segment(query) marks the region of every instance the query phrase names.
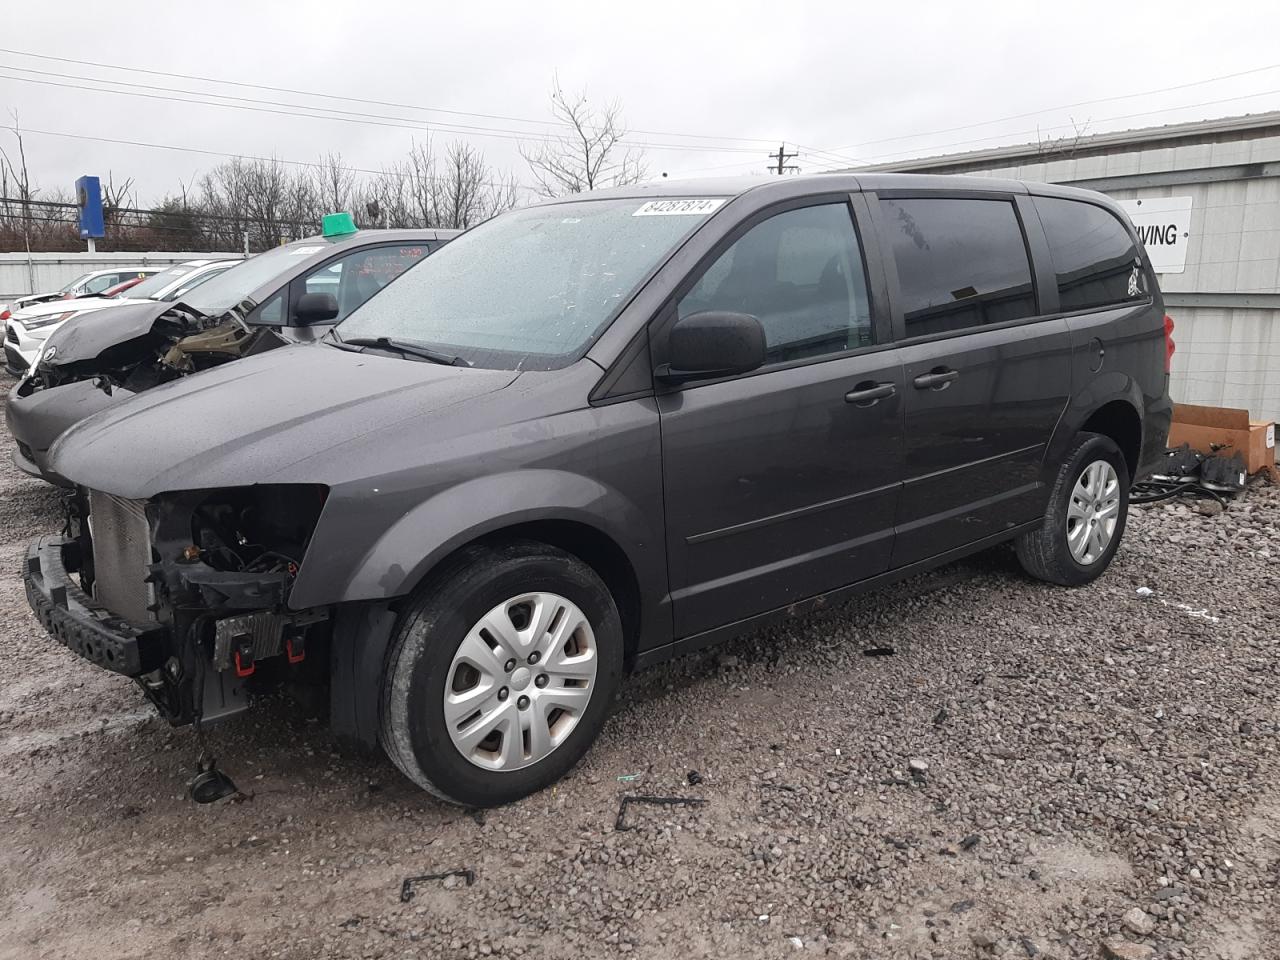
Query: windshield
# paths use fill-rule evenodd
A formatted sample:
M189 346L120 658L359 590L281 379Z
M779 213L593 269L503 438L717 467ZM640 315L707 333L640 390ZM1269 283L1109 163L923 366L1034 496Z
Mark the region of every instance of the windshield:
M241 302L258 288L305 261L312 254L329 248L323 240L314 243L302 242L274 248L251 258L216 276L208 282L200 285L181 300L194 309L211 316L225 312Z
M155 274L128 288L125 292L129 298L152 298L155 294L194 269L192 266L178 265Z
M71 281L59 290L60 293L68 293L87 280L94 274L91 273L86 273L78 277Z
M574 360L595 339L640 282L723 201L649 201L636 199L588 200L530 208L505 214L460 236L410 269L358 309L337 328L341 339L388 337L428 345L450 355L458 355L474 366L509 369L554 369Z
M237 264L233 262L209 267L183 281L168 292L157 298L162 301L171 302L186 299L189 292L220 275Z

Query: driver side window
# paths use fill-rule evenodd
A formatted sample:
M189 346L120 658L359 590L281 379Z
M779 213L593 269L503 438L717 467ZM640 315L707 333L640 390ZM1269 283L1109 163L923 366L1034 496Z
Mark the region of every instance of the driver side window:
M780 213L756 225L729 247L707 270L677 306L680 318L703 311L726 311L752 314L759 319L766 335L767 363L778 363L839 353L874 343L870 307L861 253L849 209L843 202L801 208Z

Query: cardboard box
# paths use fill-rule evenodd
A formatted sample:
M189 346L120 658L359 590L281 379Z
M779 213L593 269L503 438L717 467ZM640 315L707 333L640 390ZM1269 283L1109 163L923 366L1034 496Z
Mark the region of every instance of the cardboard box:
M1168 445L1171 449L1185 443L1202 454L1210 455L1216 452L1228 455L1239 452L1244 459L1247 471L1251 475L1265 469L1276 477L1275 422L1251 421L1247 410L1175 403Z

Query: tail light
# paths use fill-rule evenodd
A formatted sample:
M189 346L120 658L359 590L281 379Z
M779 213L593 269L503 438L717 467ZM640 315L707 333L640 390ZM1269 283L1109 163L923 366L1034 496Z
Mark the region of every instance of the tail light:
M8 309L4 309L6 310L0 311L0 322L7 322L13 313Z
M1164 330L1166 350L1165 357L1165 369L1166 373L1170 373L1172 359L1176 346L1172 335L1175 328L1175 324L1173 318L1166 314L1164 318Z

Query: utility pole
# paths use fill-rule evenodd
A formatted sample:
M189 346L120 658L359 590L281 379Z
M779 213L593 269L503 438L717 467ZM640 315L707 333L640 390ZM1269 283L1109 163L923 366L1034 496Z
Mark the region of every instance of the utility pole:
M785 161L799 157L797 153L787 153L785 149L785 143L779 145L779 147L776 153L769 154L771 162L766 168L781 175L787 172L799 172L798 165L785 163Z

